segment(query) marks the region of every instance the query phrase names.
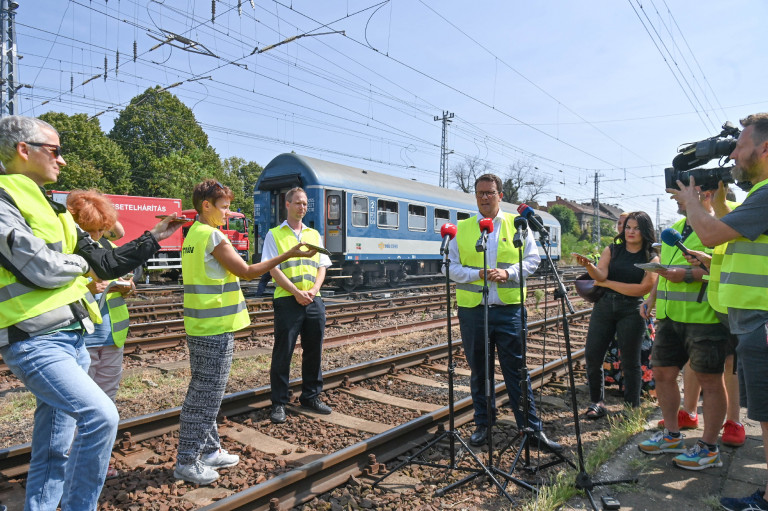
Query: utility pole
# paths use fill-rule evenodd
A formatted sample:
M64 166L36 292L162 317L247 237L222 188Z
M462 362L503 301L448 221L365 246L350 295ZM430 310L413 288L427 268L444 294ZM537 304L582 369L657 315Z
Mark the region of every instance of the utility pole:
M661 234L661 227L660 206L660 200L661 199L657 198L656 211L656 230L657 240L660 240Z
M447 128L455 115L444 110L442 118L434 115L434 121L442 121L442 138L441 149L440 172L439 186L446 188L448 187L447 165L447 158L448 152L446 146Z
M596 170L594 178L594 186L593 213L593 242L596 247L600 244L600 227L599 204L599 176Z
M15 0L2 0L0 7L0 30L2 41L2 54L0 54L0 116L19 114L18 98L16 93L20 87L18 83L18 58L16 49L15 12L19 5Z

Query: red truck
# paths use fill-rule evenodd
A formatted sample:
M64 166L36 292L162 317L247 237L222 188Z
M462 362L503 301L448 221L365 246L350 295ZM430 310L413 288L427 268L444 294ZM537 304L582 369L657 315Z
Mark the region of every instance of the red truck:
M175 213L181 217L196 218L196 211L192 209L182 211L181 199L116 195L106 194L118 211L118 218L125 231L125 236L114 242L119 246L138 237L158 222L157 215L169 215ZM184 236L192 223L190 222L177 231L170 237L160 242L161 249L145 266L136 270L134 277L137 282L143 280L148 283L160 276L176 282L181 274L181 250ZM232 212L225 225L221 227L222 232L229 238L236 251L247 261L250 244L248 236L247 220L241 212ZM65 204L68 191L52 191L51 195L54 201Z
M245 215L239 212L231 212L226 220L226 224L220 227L223 233L228 237L234 248L243 259L248 263L248 255L250 244L248 233L248 223ZM196 210L192 209L182 210L182 216L189 218L196 218L197 214ZM192 223L192 222L182 225L182 230L185 235Z

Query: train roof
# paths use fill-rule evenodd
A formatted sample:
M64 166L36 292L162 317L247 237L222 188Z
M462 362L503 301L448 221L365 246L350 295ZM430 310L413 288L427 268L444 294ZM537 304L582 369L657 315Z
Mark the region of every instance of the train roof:
M256 184L257 190L272 190L280 188L299 186L305 187L318 186L403 198L407 191L408 198L434 203L461 209L476 211L476 202L473 195L457 190L443 188L413 180L401 178L377 172L330 162L293 153L285 153L279 155L268 163ZM548 223L557 222L555 217L544 211L536 210ZM516 212L516 205L502 202L502 210L509 212Z

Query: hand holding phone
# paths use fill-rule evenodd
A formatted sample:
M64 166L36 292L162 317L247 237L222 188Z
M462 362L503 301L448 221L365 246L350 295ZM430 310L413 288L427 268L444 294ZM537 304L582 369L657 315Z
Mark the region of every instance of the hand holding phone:
M321 253L331 257L332 253L326 249L322 247L308 243L304 243L304 244L308 249L315 250L320 253Z
M181 216L179 216L172 220L172 222L190 222L195 220L192 218L185 217ZM167 218L172 215L156 215L156 218L158 218L162 220Z

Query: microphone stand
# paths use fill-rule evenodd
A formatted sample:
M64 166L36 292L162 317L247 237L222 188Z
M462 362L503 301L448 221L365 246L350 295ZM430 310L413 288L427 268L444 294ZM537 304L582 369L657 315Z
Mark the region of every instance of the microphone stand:
M522 455L523 462L522 467L533 473L561 463L567 463L574 468L577 467L559 452L551 452L557 458L534 467L530 463L530 447L529 443L535 434L534 430L530 427L529 417L530 407L529 391L530 377L527 365L527 311L525 305L525 278L523 272L523 244L528 232L527 228L522 228L516 233L513 243L518 250L519 289L521 300L521 327L520 336L522 347L522 364L519 370L519 384L522 396L519 408L524 417L523 422L518 432L499 453L499 458L508 449L519 440L516 453L508 473L510 475L515 471Z
M515 478L494 465L493 456L493 427L494 423L493 410L493 393L495 381L492 372L493 368L490 363L491 346L489 332L489 306L488 302L489 290L487 276L488 269L487 254L487 242L489 232L483 231L475 247L478 252L483 252L483 304L484 348L485 384L486 411L489 422L487 439L488 453L488 459L486 464L482 466L482 469L435 492L437 496L443 496L447 492L472 480L482 475L487 476L490 480L509 501L513 502L512 498L505 489L509 481L538 495L537 489L529 483ZM506 480L503 485L496 476L500 477Z
M504 489L489 469L467 444L455 429L454 392L455 364L453 357L450 276L450 265L449 250L447 246L441 253L444 257L443 262L445 273L446 306L448 358L448 405L449 429L442 432L417 451L373 483L371 487L375 487L385 479L407 465L412 464L452 470L460 470L473 473L470 476L443 489L436 490L436 495L441 496L451 489L481 475L488 475L510 501L512 501L512 497L506 493ZM435 463L423 460L418 457L442 441L446 436L449 440L450 464ZM458 467L456 459L456 442L460 443L464 451L470 455L478 468Z
M632 478L600 481L593 480L586 471L584 460L583 447L581 434L572 357L568 319L566 313L574 314L575 310L567 297L566 290L550 255L550 243L546 229L541 229L540 234L540 241L547 261L552 271L556 285L554 297L560 300L563 335L566 348L572 411L577 442L578 468L579 472L575 480L575 487L580 490L584 490L594 511L599 511L591 492L595 486L603 486L627 483L637 483L638 478Z

